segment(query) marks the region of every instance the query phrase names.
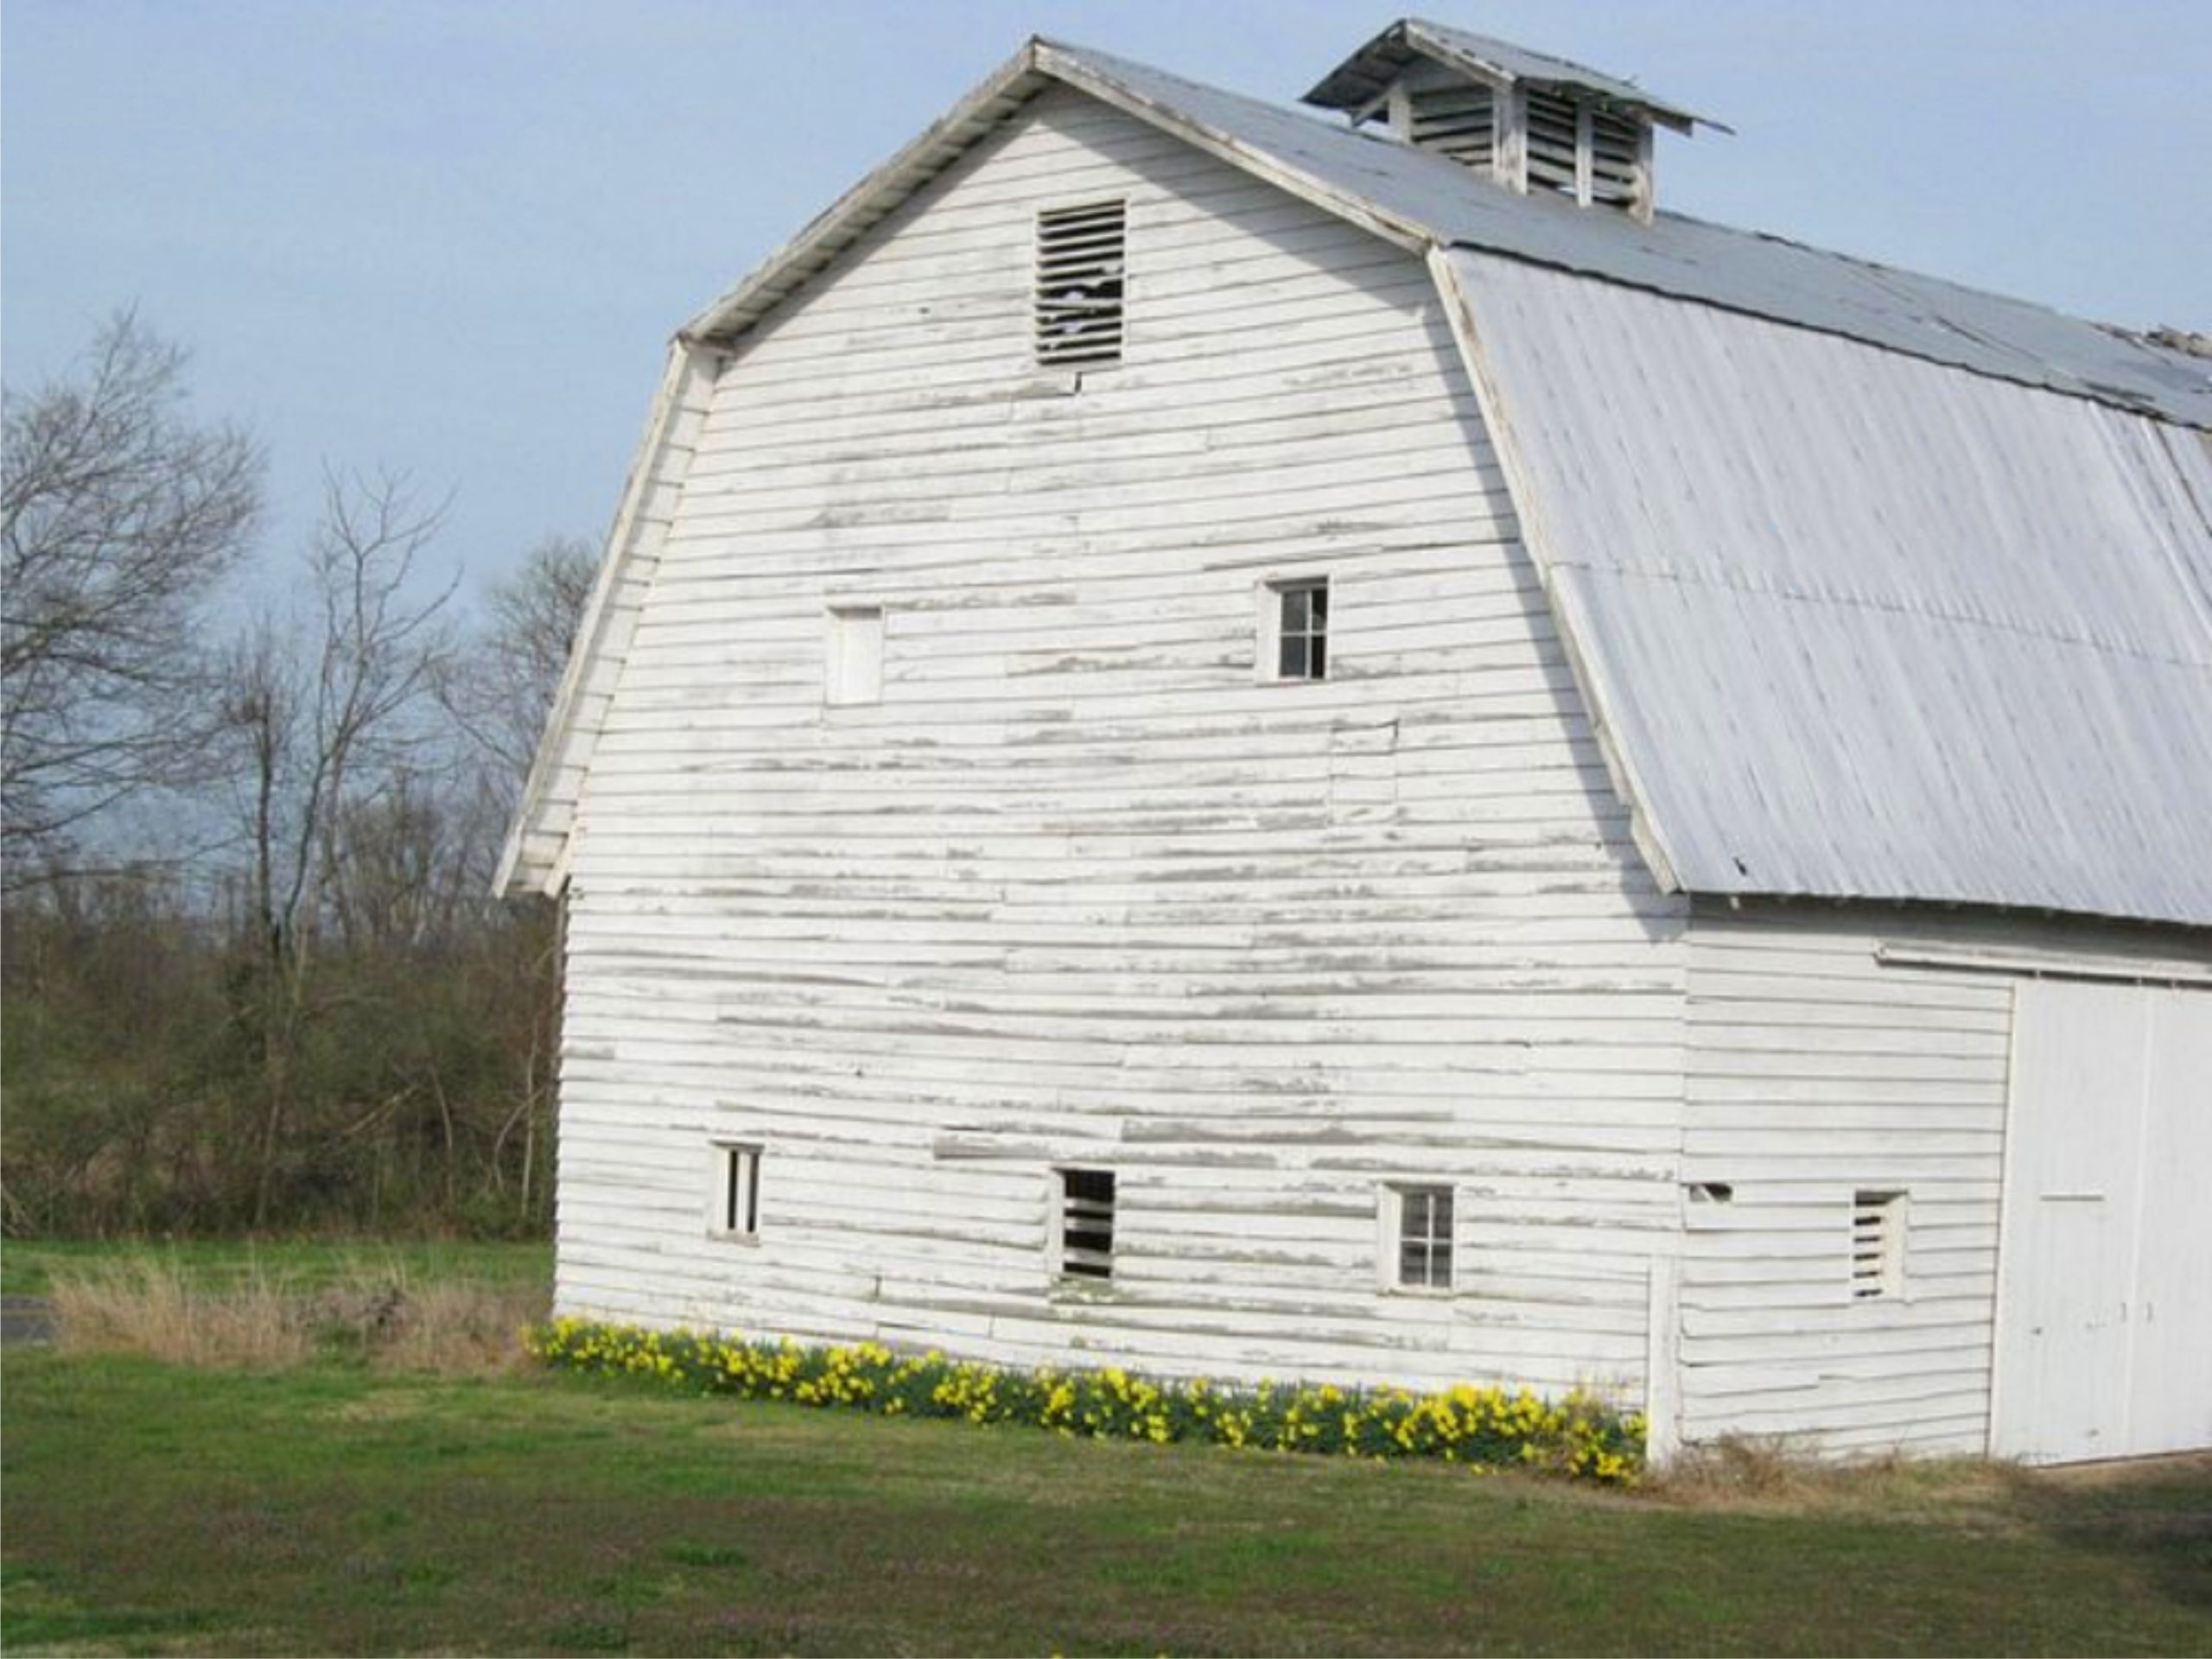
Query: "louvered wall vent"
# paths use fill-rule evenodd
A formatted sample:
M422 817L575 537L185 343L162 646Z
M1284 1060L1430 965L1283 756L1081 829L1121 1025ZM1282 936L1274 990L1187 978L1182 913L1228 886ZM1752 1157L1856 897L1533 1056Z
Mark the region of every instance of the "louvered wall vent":
M1907 1198L1902 1191L1859 1191L1853 1195L1850 1291L1854 1301L1902 1295Z
M1126 203L1117 200L1041 212L1038 214L1034 317L1036 361L1046 366L1078 366L1119 361L1122 348L1126 281Z

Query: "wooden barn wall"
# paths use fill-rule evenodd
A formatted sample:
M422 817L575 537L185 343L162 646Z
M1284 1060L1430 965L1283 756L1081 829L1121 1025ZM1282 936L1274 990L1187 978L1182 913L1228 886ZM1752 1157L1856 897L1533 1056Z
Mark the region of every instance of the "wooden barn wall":
M1063 90L962 162L743 344L715 387L585 781L569 899L557 1300L565 1311L811 1338L880 1338L1012 1362L1121 1363L1170 1372L1641 1386L1651 1255L1673 1248L1681 1086L1682 906L1654 892L1586 726L1422 264L1141 124ZM1036 211L1125 196L1131 270L1126 361L1075 378L1029 364L1029 272ZM1455 1184L1459 1282L1449 1296L1379 1289L1377 1192L1392 1179ZM1334 583L1331 676L1321 684L1264 684L1255 672L1255 599L1267 578L1325 574ZM1055 1165L1116 1170L1120 1206L1111 1286L1058 1285L1046 1252ZM887 652L880 705L823 707L823 612L835 602L884 606ZM765 1146L758 1243L706 1236L706 1145L717 1135Z
M2055 968L2086 958L2105 965L2202 960L2202 938L2178 930L1803 902L1727 905L1700 903L1688 928L1687 1095L1681 1172L1686 1191L1681 1290L1681 1431L1693 1442L1729 1433L1788 1436L1834 1452L1980 1453L1986 1450L2015 974L1908 964L1893 958L1921 952L2024 956ZM1854 1301L1850 1283L1851 1210L1855 1192L1902 1190L1909 1195L1903 1296ZM1728 1187L1726 1203L1698 1187Z

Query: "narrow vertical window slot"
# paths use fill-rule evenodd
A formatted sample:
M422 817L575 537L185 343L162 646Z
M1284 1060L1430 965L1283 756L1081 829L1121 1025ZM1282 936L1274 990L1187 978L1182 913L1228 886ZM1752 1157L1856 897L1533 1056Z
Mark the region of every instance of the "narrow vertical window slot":
M1281 582L1270 585L1273 677L1284 682L1319 681L1328 677L1330 594L1326 579Z
M751 1240L759 1235L761 1150L758 1146L717 1142L710 1147L709 1231L717 1237Z

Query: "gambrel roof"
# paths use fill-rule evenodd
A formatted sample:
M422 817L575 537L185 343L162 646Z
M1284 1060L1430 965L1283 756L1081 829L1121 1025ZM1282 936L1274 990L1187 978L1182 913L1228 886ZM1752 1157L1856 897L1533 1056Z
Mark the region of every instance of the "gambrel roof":
M2212 364L2024 302L1662 212L1651 224L1500 188L1444 158L1082 48L1036 41L685 329L499 879L555 888L600 702L588 677L620 652L620 592L675 434L684 351L732 344L899 204L1048 86L1068 85L1428 258L1608 758L1660 881L1687 892L1962 902L2212 925Z

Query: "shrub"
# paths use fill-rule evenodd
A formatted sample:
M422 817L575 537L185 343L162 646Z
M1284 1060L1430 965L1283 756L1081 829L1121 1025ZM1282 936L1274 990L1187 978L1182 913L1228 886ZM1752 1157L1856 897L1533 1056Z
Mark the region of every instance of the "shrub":
M1071 1435L1383 1459L1431 1458L1484 1471L1528 1467L1608 1484L1632 1484L1643 1467L1643 1421L1583 1392L1548 1402L1528 1391L1465 1385L1433 1393L1263 1382L1253 1386L1147 1378L1118 1370L1019 1371L929 1354L902 1356L876 1343L828 1347L739 1340L685 1331L666 1332L561 1318L531 1330L528 1351L548 1365L593 1374L643 1378L690 1391L861 1409L878 1414L1021 1424Z

